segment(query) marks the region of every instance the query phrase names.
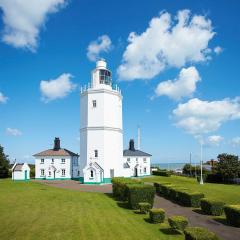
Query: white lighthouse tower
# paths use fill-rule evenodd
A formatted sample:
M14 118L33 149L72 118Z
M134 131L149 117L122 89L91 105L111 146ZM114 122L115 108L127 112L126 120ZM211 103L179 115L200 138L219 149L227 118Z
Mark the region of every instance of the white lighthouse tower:
M92 71L91 82L89 85L81 89L80 102L80 180L85 183L110 183L112 177L121 176L123 175L123 145L122 122L122 97L121 92L117 86L114 90L112 84L112 76L111 71L108 70L104 59L100 59L96 64L96 68Z

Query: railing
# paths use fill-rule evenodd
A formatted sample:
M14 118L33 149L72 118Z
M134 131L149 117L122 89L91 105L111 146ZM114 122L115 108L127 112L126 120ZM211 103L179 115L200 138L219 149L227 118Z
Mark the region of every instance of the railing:
M89 90L94 89L91 83L89 83L86 85L81 86L80 91L81 94ZM121 89L117 86L119 85L116 84L112 85L112 90L119 92L121 95Z

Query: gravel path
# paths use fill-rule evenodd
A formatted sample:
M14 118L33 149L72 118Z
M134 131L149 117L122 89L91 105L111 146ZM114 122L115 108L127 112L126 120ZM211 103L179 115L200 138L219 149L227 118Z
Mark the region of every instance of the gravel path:
M190 208L181 206L174 203L159 196L156 196L155 199L154 203L154 207L159 208L163 208L165 211L167 216L177 215L181 215L187 217L191 226L195 226L204 227L217 234L221 239L228 240L240 240L240 228L237 228L226 225L214 220L209 216L205 215L195 212Z

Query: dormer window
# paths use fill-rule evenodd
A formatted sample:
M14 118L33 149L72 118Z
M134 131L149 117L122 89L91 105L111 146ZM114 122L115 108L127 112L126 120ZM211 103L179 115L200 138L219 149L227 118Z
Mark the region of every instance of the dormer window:
M102 84L111 85L112 83L111 72L107 70L101 69L99 71L99 76L100 84Z

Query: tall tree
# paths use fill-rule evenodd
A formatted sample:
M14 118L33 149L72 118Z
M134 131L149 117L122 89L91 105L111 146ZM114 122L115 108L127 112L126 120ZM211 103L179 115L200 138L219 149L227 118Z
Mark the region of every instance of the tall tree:
M4 149L0 144L0 178L7 178L9 175L9 164L8 155L5 155L4 150Z
M225 183L226 182L232 181L232 179L237 178L240 174L240 163L237 156L224 153L223 154L219 154L218 157L217 172L220 173Z

